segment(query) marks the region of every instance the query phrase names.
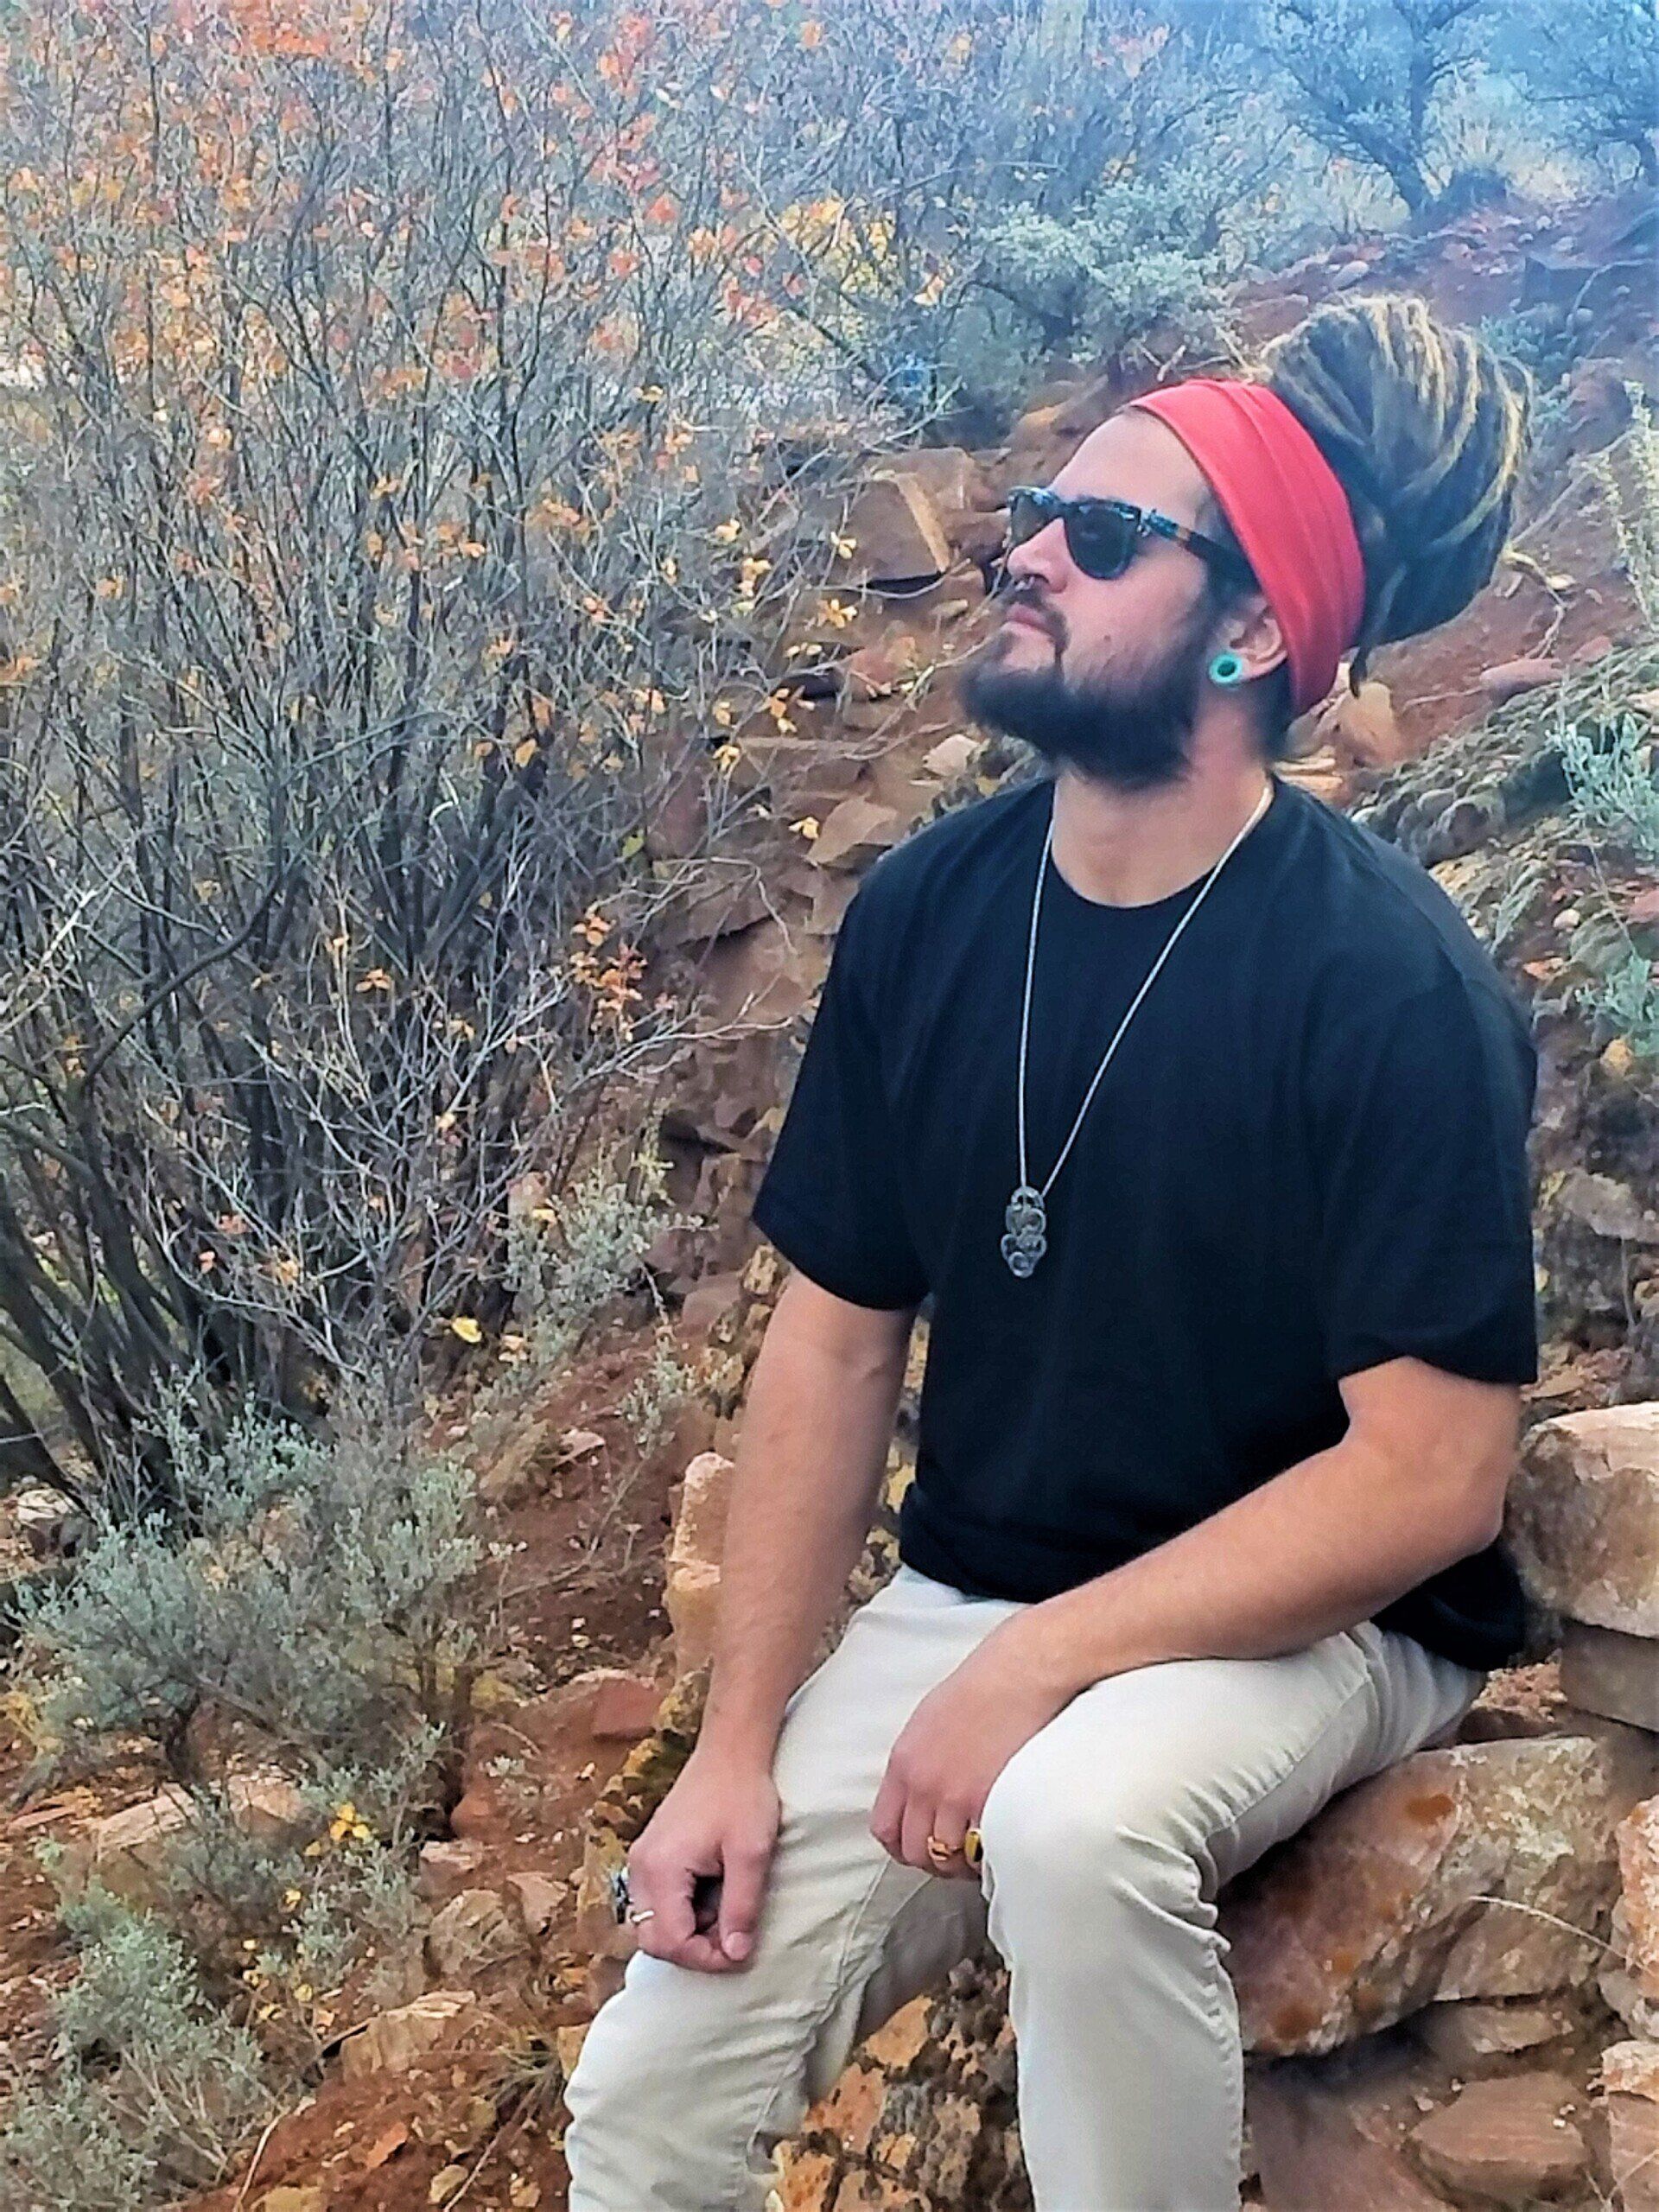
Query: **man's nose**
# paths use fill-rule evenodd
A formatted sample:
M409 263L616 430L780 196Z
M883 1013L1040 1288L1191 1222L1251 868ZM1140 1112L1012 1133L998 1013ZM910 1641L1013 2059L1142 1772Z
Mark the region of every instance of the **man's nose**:
M1060 590L1071 565L1065 544L1063 523L1057 518L1008 551L1005 558L1006 586L1010 588L1020 584L1039 585L1051 594Z

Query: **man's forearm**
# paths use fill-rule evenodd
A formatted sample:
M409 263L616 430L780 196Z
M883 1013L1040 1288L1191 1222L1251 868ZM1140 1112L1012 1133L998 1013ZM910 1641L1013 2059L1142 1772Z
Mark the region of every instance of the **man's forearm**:
M1069 1695L1114 1674L1179 1657L1263 1657L1301 1649L1368 1617L1487 1540L1477 1494L1465 1505L1424 1471L1408 1471L1351 1434L1334 1446L1301 1461L1189 1529L1121 1567L1029 1609L1007 1628L1039 1676Z
M722 1558L719 1621L709 1702L700 1741L725 1757L770 1763L786 1700L804 1677L871 1526L904 1373L905 1345L880 1357L833 1351L794 1326L781 1304L755 1363L737 1451Z

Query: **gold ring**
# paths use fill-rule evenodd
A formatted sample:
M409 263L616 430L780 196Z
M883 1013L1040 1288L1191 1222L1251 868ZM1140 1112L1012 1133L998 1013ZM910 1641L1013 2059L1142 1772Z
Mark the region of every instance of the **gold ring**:
M970 1826L964 1832L961 1848L963 1857L969 1866L978 1866L982 1856L982 1843L980 1833L977 1827Z

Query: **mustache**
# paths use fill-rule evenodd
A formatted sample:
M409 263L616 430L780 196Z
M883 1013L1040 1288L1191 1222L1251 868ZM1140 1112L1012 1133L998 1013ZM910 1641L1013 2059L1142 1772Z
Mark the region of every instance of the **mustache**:
M1005 589L998 597L1004 617L1016 611L1032 619L1057 643L1063 643L1061 632L1052 613L1040 595L1028 587L1013 586Z

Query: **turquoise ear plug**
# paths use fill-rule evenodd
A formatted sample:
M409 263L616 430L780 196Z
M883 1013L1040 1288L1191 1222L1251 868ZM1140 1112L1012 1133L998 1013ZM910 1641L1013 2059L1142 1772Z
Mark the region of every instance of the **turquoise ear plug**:
M1221 686L1230 686L1239 682L1244 674L1244 665L1239 655L1230 652L1223 652L1213 657L1209 665L1208 673L1211 681Z

